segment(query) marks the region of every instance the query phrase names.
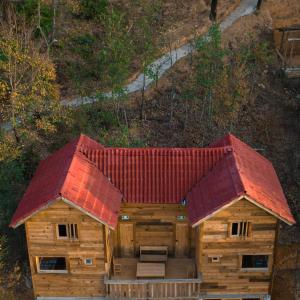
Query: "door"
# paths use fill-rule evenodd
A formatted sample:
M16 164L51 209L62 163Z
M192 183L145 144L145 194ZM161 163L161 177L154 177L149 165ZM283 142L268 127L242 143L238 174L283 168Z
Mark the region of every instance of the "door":
M120 229L119 227L120 237L120 243L121 257L133 257L134 255L134 243L133 224L131 223L120 223Z
M189 229L188 224L181 224L177 223L176 226L176 251L175 253L176 257L185 257L189 255Z

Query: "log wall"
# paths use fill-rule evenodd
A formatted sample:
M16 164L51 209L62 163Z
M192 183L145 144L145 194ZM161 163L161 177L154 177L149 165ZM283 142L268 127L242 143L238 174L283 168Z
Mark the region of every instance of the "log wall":
M29 219L26 223L27 242L34 290L36 296L70 296L98 296L105 295L104 277L105 273L105 268L104 225L94 220L80 211L68 205L61 201L53 204L46 209L38 213ZM58 274L38 273L35 258L39 256L59 256L66 257L68 273L64 274ZM56 225L61 223L77 224L78 230L78 240L61 240L57 239L56 230ZM85 258L93 258L93 265L88 266L83 263Z
M199 236L200 242L197 251L198 263L198 267L202 273L203 283L201 287L201 291L215 294L259 294L268 293L271 278L277 221L277 219L248 201L246 200L240 200L231 206L221 211L200 225L199 230ZM246 271L241 269L241 259L243 254L269 255L269 267L267 271L257 271L251 270ZM230 222L246 221L251 222L251 232L250 236L246 238L236 237L230 237L229 230ZM220 262L212 262L210 256L220 256Z
M174 257L194 257L195 249L195 230L189 225L186 207L181 205L171 204L122 204L119 221L117 229L114 233L114 255L118 257L133 257L138 255L140 246L168 246L169 254ZM127 216L129 220L122 220L122 216ZM185 217L183 220L178 220L179 216Z

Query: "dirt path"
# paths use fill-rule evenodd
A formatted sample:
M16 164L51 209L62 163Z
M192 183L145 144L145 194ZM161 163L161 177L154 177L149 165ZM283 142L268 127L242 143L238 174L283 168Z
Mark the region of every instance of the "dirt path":
M177 62L177 61L193 52L194 48L192 43L188 43L178 48L173 50L169 53L164 55L152 63L149 67L151 70L155 70L156 75L158 79ZM242 0L239 6L223 21L220 24L221 31L223 31L229 27L237 20L241 17L251 14L255 11L257 2L256 0ZM125 86L124 88L129 94L135 92L140 91L144 88L146 89L153 83L155 79L149 77L143 73L140 73L136 79L130 83ZM71 100L61 100L62 105L74 107L95 102L99 99L94 96L86 97L81 97L75 98ZM112 96L112 92L108 92L103 94L103 96L109 98Z

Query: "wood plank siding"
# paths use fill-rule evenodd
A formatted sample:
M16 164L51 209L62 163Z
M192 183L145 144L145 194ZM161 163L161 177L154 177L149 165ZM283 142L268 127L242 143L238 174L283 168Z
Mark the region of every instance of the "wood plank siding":
M50 296L100 296L105 295L105 287L104 283L105 267L104 230L104 225L98 222L76 209L68 205L61 201L53 204L46 209L38 213L29 219L26 223L27 240L34 291L36 296L41 296L45 297ZM66 274L59 274L37 273L36 257L48 257L46 256L66 257L67 267L68 270ZM57 224L77 224L78 230L78 240L68 240L58 239L56 229ZM93 259L93 265L85 265L84 261L87 257Z
M173 204L132 204L122 203L119 221L117 229L113 234L114 246L114 256L121 257L133 257L138 255L140 246L168 246L169 255L173 257L194 257L195 253L195 230L189 225L186 207L181 205ZM122 220L122 216L129 219L127 220Z
M198 234L199 244L197 250L197 261L198 267L201 271L203 282L201 286L201 291L205 293L220 294L268 294L273 261L273 253L275 242L277 219L248 201L242 199L229 207L221 211L199 226ZM241 263L242 255L269 255L268 270L241 270ZM230 237L230 223L244 221L250 222L251 230L248 237ZM212 262L212 257L219 257L219 262Z
M188 222L186 207L181 205L167 204L122 204L117 230L111 230L82 212L61 201L56 202L44 210L39 212L26 221L27 240L35 297L100 297L109 294L113 297L137 298L142 299L173 298L195 299L201 295L221 299L218 295L264 295L268 294L273 261L273 254L277 224L277 219L258 207L246 200L242 199L214 215L193 229ZM157 281L145 281L136 279L136 265L139 260L139 246L168 246L168 259L166 263L166 277ZM67 272L63 274L38 273L36 258L49 256L67 257ZM268 268L263 270L241 270L242 255L255 255L268 255ZM57 224L77 224L78 239L57 239ZM231 223L239 223L243 236L231 236ZM119 273L115 275L111 260L119 267ZM86 265L84 260L88 258L93 260L92 265Z

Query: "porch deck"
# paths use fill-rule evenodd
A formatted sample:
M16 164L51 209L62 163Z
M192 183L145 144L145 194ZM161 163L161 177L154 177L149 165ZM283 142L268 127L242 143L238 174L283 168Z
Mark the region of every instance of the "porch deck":
M115 258L113 263L121 265L121 269L118 269L118 274L112 274L110 278L105 279L107 294L113 299L150 299L199 299L200 291L201 277L196 274L195 262L194 259L184 258L167 258L166 267L165 278L161 279L144 278L138 279L136 277L137 263L139 262L139 258Z
M166 270L165 279L191 279L197 277L194 259L190 258L168 258L166 265ZM137 258L114 258L114 263L121 266L119 274L112 273L111 279L116 280L135 280L136 278L137 264L140 260Z

